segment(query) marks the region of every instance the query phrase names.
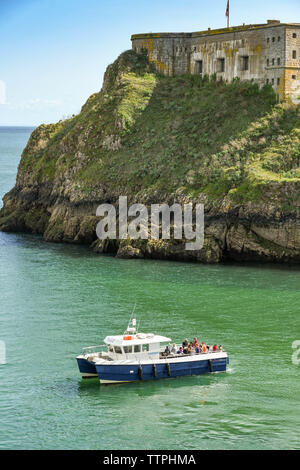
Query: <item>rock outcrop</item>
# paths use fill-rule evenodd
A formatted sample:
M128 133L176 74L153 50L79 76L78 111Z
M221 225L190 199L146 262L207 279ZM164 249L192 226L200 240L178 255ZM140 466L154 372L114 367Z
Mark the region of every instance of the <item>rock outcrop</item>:
M108 67L101 92L91 96L78 115L53 125L42 125L34 130L22 155L15 187L3 198L4 204L0 212L0 227L2 231L39 233L48 241L89 244L96 253L112 253L121 258L157 258L214 263L227 260L292 263L300 263L300 224L299 219L300 197L300 107L287 104L278 104L271 88L267 86L260 90L254 84L237 82L227 84L191 76L171 78L159 76L151 67L145 55L127 51ZM127 195L129 204L139 202L149 206L154 203L203 203L205 208L205 239L203 249L194 252L185 250L185 241L173 240L98 240L96 233L96 210L100 203L117 203L119 195Z

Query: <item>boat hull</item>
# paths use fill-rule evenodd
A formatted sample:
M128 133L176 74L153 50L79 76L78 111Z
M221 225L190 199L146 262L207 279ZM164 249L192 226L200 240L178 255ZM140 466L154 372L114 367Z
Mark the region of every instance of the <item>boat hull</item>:
M184 376L198 375L215 372L225 372L228 361L228 357L218 357L216 358L185 360L184 358L176 361L159 361L154 363L132 364L96 364L95 366L100 382L104 384L156 380L166 378L174 378Z
M76 358L77 360L78 367L81 374L82 378L97 378L98 376L94 363L87 360L88 359L80 358Z

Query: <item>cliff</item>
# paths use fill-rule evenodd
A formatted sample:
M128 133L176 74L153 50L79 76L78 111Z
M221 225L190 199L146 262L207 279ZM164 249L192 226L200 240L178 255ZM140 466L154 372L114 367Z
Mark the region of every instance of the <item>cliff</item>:
M56 124L39 126L31 135L20 162L15 186L3 199L4 205L0 212L0 230L39 233L48 241L89 244L96 252L111 252L120 257L145 257L214 262L225 260L246 260L299 263L300 259L299 193L300 185L300 108L290 104L276 104L276 98L271 87L267 86L260 90L256 84L237 81L228 84L193 75L170 78L158 75L152 68L145 55L127 51L108 67L104 79L102 90L89 98L78 115ZM129 203L200 202L205 205L205 246L198 252L186 252L182 241L98 241L95 230L97 220L96 207L103 202L115 203L120 195L128 195Z

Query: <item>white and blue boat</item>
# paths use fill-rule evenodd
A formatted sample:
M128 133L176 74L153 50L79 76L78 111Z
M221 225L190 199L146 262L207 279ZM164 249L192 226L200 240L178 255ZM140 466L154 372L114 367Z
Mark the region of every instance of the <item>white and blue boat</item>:
M136 320L132 319L123 335L107 336L104 341L105 345L101 346L94 346L84 349L83 353L76 358L80 372L83 378L98 377L101 384L107 384L133 382L171 378L217 372L224 372L229 362L228 354L222 348L210 351L205 347L202 352L188 351L184 353L178 351L173 347L169 348L171 338L150 333L137 333L136 328Z

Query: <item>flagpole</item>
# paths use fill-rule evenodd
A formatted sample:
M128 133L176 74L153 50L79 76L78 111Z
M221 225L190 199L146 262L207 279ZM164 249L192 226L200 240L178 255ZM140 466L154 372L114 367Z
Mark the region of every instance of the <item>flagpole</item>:
M229 28L229 23L230 9L229 0L227 0L226 17L227 15L227 28Z

